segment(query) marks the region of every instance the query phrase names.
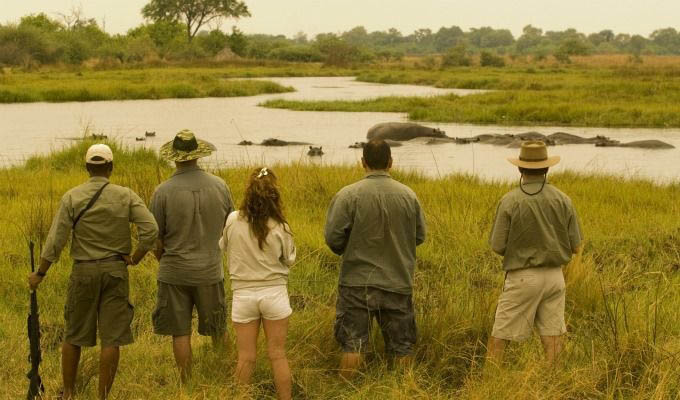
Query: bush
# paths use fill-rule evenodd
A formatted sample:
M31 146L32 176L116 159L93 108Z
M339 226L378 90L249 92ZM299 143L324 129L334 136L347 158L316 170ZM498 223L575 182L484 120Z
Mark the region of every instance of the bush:
M294 45L274 49L268 53L268 58L270 58L284 61L299 62L318 62L323 61L324 58L319 49L309 45Z
M30 26L17 27L15 26L0 27L0 63L8 65L27 66L35 62L44 63L50 63L56 61L58 50L54 41L50 40L49 36L37 28Z
M495 55L487 51L482 51L480 55L480 65L483 67L503 67L506 65L503 57Z
M444 55L442 62L442 67L449 67L470 66L472 62L471 58L467 54L467 48L464 43L460 43L449 50L447 54Z

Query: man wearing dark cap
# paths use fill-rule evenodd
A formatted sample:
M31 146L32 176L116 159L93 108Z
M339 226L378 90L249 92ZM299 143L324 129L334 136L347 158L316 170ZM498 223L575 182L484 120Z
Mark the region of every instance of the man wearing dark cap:
M34 291L46 275L52 264L58 261L67 241L71 237L70 253L74 263L70 278L65 309L65 330L62 351L63 399L72 399L82 347L91 347L96 345L98 331L101 345L99 384L99 397L104 400L111 391L119 361L119 347L133 342L131 327L133 308L129 301L129 286L127 265L136 265L154 245L158 231L155 220L138 195L128 188L108 183L113 170L113 154L108 145L96 143L88 149L85 162L90 178L87 182L72 189L63 196L42 251L40 269L29 277L29 284ZM130 222L137 226L138 242L136 251L132 253Z
M409 363L416 340L416 326L412 297L416 247L424 242L426 234L425 219L418 199L411 189L391 178L389 171L392 166L391 150L384 140L371 140L363 149L362 165L366 171L365 178L340 190L332 200L328 212L325 230L325 241L331 250L342 257L336 311L335 336L343 351L339 373L346 379L352 377L362 362L361 354L367 350L373 318L377 320L382 332L387 355L395 357L398 364L405 365Z
M225 344L226 322L226 308L222 262L222 254L218 244L227 216L233 209L230 191L223 180L202 170L197 163L198 159L209 155L216 149L212 144L196 138L193 132L184 129L178 133L174 139L161 147L160 153L163 158L175 162L176 172L156 189L151 200L151 210L159 226L159 239L157 243L156 255L160 262L158 281L157 305L152 317L155 334L173 336L173 351L182 382L186 382L191 374L192 353L191 348L192 316L193 308L198 310L198 334L212 337L214 345L219 348Z
M562 269L579 250L581 243L581 232L576 212L569 197L547 182L548 169L559 162L559 156L549 157L545 143L541 141L527 141L522 144L519 158L507 159L518 167L521 174L519 187L506 194L499 203L490 239L491 248L503 258L503 265L506 275L503 291L498 301L494 325L488 346L488 358L500 365L507 341L519 341L531 337L534 327L540 335L547 361L552 364L558 357L562 349L563 336L566 332L564 313L565 305L565 284Z

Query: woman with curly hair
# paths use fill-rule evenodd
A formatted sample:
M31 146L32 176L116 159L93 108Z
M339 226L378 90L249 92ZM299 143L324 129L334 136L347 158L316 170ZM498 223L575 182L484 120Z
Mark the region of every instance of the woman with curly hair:
M231 213L227 219L220 245L226 251L233 293L232 308L232 319L237 338L238 359L235 375L237 382L245 385L249 383L255 367L257 338L261 322L266 336L268 354L271 361L278 399L291 399L291 374L286 356L285 347L289 317L292 312L289 301L287 287L289 268L295 261L296 251L290 228L282 212L282 204L275 174L267 167L254 170L249 178L244 198L239 210Z

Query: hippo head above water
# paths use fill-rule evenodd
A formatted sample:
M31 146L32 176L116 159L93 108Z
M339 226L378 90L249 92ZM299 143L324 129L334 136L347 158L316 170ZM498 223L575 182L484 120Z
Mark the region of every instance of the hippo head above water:
M317 156L321 156L325 153L322 150L322 146L318 147L309 146L309 149L307 153L308 156L313 156L311 157Z

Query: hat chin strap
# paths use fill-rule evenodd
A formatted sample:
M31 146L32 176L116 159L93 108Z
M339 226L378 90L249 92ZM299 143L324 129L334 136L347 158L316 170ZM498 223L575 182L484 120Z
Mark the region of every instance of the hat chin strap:
M523 186L523 182L524 174L522 173L520 177L520 187L521 191L527 195L532 196L534 196L542 192L547 181L547 174L543 174L543 181L541 186L539 190L533 193L530 193L525 190Z

